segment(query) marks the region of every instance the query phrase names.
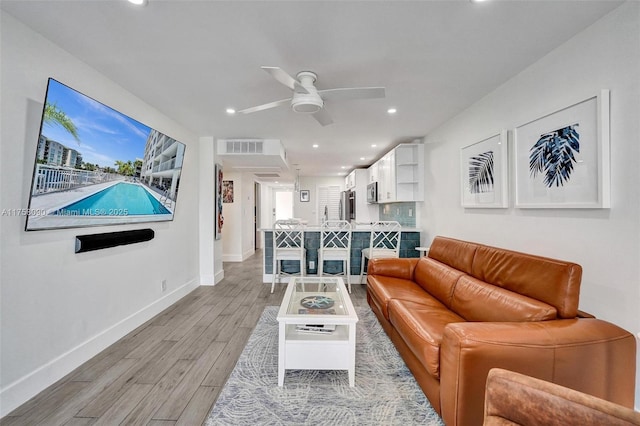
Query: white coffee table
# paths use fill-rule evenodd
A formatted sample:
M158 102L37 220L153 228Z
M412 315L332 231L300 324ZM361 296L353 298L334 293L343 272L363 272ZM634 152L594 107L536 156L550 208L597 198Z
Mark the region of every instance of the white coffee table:
M286 369L315 370L348 370L349 384L352 388L355 384L355 360L356 326L358 319L343 280L339 277L295 277L290 280L277 316L279 324L279 354L278 385L283 386ZM299 330L298 327L308 325L336 326L333 332L307 332Z

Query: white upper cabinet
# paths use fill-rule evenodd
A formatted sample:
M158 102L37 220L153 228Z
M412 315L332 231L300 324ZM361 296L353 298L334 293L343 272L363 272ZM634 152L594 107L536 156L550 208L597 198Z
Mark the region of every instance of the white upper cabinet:
M424 178L424 148L422 144L400 144L377 162L378 203L424 201L424 188L423 184Z
M378 182L378 163L380 162L376 162L368 168L368 183L371 183Z
M394 150L388 153L380 160L378 168L378 203L386 203L395 201L395 175L394 171L395 157L395 153Z
M345 189L347 190L351 190L355 189L356 185L356 172L354 169L352 172L348 174L345 178Z

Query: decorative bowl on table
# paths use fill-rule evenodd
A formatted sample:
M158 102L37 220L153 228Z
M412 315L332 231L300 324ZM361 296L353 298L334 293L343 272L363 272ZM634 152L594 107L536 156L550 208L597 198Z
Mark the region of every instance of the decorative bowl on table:
M311 296L307 296L300 300L301 305L306 308L311 309L324 309L332 307L334 304L334 300L330 297L319 295L315 295Z

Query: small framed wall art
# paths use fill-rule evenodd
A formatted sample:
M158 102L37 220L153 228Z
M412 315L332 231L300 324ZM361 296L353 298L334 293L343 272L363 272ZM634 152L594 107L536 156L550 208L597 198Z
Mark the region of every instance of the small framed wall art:
M300 202L309 202L310 200L310 190L301 190L300 193Z
M223 191L223 167L219 164L215 164L215 218L216 216L215 223L216 222L214 235L216 240L222 239L222 230L224 221L223 214L223 199L222 195Z
M234 201L234 182L231 180L224 180L223 183L222 193L223 203L233 203Z
M609 129L609 90L602 90L600 94L585 99L554 112L517 127L514 133L514 162L516 194L515 206L519 208L610 208Z
M462 148L460 157L461 167L461 203L464 208L508 208L508 151L507 130L502 130L501 132L481 141Z

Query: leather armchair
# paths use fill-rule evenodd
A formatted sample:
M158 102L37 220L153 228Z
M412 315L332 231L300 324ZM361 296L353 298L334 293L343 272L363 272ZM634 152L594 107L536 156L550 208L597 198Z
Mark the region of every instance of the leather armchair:
M593 425L621 426L640 425L640 412L590 395L549 382L504 369L494 368L488 373L485 396L484 426L531 425L546 425L578 426Z

